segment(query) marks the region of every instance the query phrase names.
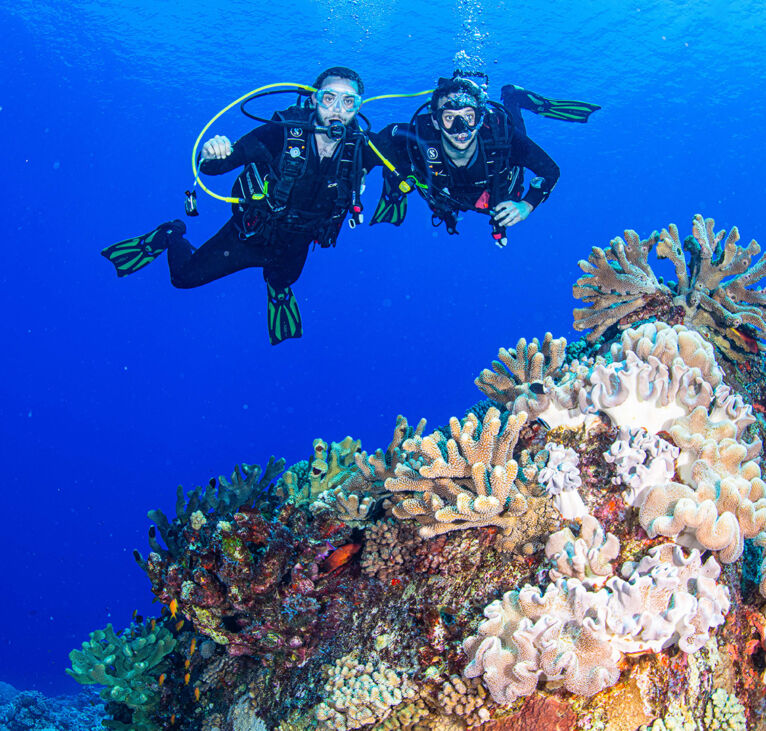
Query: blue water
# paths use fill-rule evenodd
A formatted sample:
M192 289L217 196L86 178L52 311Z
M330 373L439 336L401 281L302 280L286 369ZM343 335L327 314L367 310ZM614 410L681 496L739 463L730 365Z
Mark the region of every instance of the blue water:
M295 1L288 4L197 2L5 0L0 10L4 41L0 50L0 137L3 155L0 292L2 367L0 386L1 525L0 680L50 693L76 688L63 673L68 651L108 622L125 625L133 612L155 613L147 579L131 558L132 548L147 551L148 508L173 509L176 484L192 487L243 462L265 462L272 453L293 462L309 456L315 436L336 441L351 433L369 450L388 444L398 412L436 427L480 398L472 380L500 348L550 331L571 338L571 287L579 272L577 261L629 227L646 235L673 220L686 235L695 212L714 217L722 228L737 224L744 238L766 238L762 177L766 155L762 78L766 75L766 15L761 2L527 2ZM188 292L171 288L164 259L122 281L98 252L103 246L181 215L192 143L207 120L231 100L267 82L310 82L326 65L347 64L362 73L370 95L424 90L450 70L461 49L483 62L496 97L503 83L517 83L550 96L588 100L604 105L586 126L528 117L528 133L558 161L563 176L549 201L513 230L506 251L493 247L484 218L467 217L457 238L432 230L422 202L412 199L406 226L345 229L336 250L313 252L295 289L303 314L305 337L273 348L266 338L264 285L259 270L250 270ZM226 205L206 198L199 218L188 222L191 242L200 244L228 218ZM409 118L414 102L403 100L368 107L374 127ZM250 128L236 110L210 130L235 138ZM380 181L372 175L365 200L368 214L374 209ZM217 179L214 189L226 193L230 182Z

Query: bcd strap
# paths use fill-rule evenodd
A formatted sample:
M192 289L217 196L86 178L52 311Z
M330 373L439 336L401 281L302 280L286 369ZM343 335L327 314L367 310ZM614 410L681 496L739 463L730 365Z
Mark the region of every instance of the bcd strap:
M484 186L489 196L489 201L480 197L490 209L498 203L509 199L519 187L522 170L517 166L510 167L510 148L513 130L505 113L489 109L478 135L480 161L484 163L484 175L482 180L475 181L475 186ZM445 164L441 147L441 133L432 127L430 114L422 114L416 121L416 135L415 150L423 162L427 188L422 194L437 219L444 220L449 232L456 233L456 211L473 209L451 198L449 168Z

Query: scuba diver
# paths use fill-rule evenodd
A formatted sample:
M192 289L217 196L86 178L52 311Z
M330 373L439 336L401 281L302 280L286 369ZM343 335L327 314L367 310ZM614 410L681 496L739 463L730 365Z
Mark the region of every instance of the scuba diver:
M387 222L399 226L406 216L407 192L416 188L432 210L432 224L438 227L443 221L449 234L457 233L458 212L474 211L489 215L494 242L501 247L507 244L506 228L522 221L549 196L559 177L559 168L552 158L527 136L521 109L555 119L584 123L600 106L584 102L548 99L517 86L507 85L502 88L503 105L489 100L486 90L488 80L485 74L467 74L456 71L452 78L441 78L427 103L417 109L409 124L390 124L374 137L376 146L395 164L383 172L384 182L382 194L371 223ZM535 176L524 193L524 168L531 170Z
M150 232L107 247L101 253L114 264L119 277L133 273L151 262L167 249L171 283L177 288L194 288L249 267L262 267L267 289L267 323L271 345L302 336L301 316L291 286L300 276L311 244L326 248L335 245L342 223L350 212L352 228L361 221L360 193L364 172L376 164L356 117L362 102L364 85L358 73L345 67L332 67L319 74L309 100L275 113L271 120L247 115L264 122L232 144L228 138L216 135L202 146L199 170L208 175L219 175L244 166L233 187L232 216L216 234L196 250L184 237L186 226L180 219L161 224ZM187 190L187 214L196 215L191 194Z

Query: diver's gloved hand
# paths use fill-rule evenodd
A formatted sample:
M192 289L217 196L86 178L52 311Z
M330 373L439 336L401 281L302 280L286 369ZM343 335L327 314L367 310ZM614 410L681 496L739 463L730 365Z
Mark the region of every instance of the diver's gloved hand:
M220 135L217 135L206 142L202 147L201 154L203 160L224 159L232 154L232 144L228 138Z
M502 227L508 227L516 224L526 219L533 209L532 205L524 200L519 202L508 200L500 203L493 209L490 212L496 224Z

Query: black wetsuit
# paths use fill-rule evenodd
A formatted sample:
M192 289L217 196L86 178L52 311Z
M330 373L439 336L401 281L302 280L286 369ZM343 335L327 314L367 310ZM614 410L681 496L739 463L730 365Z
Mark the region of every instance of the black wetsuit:
M265 280L278 291L296 282L301 273L311 244L317 236L311 225L292 226L285 221L268 228L269 234L241 237L237 219L232 216L214 236L195 250L189 242L180 236L172 236L168 248L168 261L172 285L181 288L194 288L249 267L262 267ZM296 180L287 203L287 213L292 207L308 213L317 226L333 213L336 200L334 187L337 158L341 153L342 143L337 146L333 158L319 158L312 132L310 138L307 148L307 161L305 172ZM240 138L233 146L231 155L223 160L203 160L200 170L207 175L219 175L254 162L264 171L271 164L278 165L283 149L285 134L284 127L274 124L264 124ZM372 166L371 151L365 146L363 167Z
M559 167L551 157L525 134L519 110L517 106L508 114L514 128L508 144L508 167L531 170L536 176L535 184L523 192L523 169L514 182L508 181L506 200L523 200L535 207L547 198L558 180L560 173ZM456 210L478 210L476 203L480 201L483 193L493 186L487 186L487 169L478 147L473 159L466 165L461 167L454 164L442 151L441 156L449 181L449 195L458 205L452 206ZM407 146L415 136L409 124L393 124L386 127L374 136L373 141L383 154L390 159L400 172L410 170L410 157ZM421 180L427 180L423 155L415 151L412 161L415 166L415 174ZM440 136L435 129L433 144L442 146ZM491 205L497 205L502 200L492 200Z

